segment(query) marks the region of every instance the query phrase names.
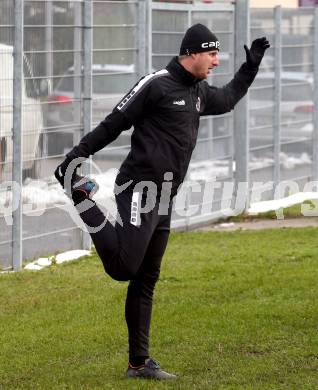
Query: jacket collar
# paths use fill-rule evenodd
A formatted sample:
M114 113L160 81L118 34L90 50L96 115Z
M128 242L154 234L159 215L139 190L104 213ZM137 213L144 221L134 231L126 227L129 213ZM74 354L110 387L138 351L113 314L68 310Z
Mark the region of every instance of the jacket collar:
M166 68L171 75L176 79L180 81L184 84L188 86L191 86L195 84L201 80L197 79L193 74L188 71L179 63L178 58L177 56L170 61Z

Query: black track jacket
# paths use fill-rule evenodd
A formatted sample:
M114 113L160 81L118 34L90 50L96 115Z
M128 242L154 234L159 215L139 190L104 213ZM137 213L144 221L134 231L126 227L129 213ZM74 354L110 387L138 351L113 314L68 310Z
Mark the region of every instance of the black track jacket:
M200 116L223 114L232 110L237 102L244 96L256 76L258 69L250 69L245 62L231 81L222 88L217 88L209 85L206 81L198 80L178 63L177 56L170 61L166 68L143 77L125 96L107 117L91 132L84 136L80 143L67 154L67 158L87 157L97 152L117 138L122 131L134 126L134 130L131 138L131 150L122 164L116 180L117 185L132 179L134 184L141 181L151 181L155 183L160 191L165 172L172 172L173 176L172 195L176 194L179 186L184 179L196 143Z

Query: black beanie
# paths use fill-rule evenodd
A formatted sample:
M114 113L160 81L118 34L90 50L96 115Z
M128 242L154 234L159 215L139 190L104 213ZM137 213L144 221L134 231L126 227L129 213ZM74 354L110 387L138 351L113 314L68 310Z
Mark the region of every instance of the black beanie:
M207 51L215 50L219 50L220 43L217 37L205 26L199 23L192 26L187 30L181 44L180 51L179 55L189 55L193 53L197 53Z

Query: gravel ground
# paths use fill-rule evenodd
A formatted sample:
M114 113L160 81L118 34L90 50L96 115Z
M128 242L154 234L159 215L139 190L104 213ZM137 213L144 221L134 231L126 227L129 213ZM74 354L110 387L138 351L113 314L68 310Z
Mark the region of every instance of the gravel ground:
M197 229L199 231L215 230L222 231L245 230L258 230L262 229L285 228L290 228L313 227L318 227L318 217L310 217L304 218L298 217L300 218L273 219L257 219L251 220L244 222L229 222L221 223L210 225L206 227Z

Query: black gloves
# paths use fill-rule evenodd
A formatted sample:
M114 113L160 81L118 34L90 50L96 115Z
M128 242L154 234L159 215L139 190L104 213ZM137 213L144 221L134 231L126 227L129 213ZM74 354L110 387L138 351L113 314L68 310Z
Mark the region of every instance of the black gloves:
M250 50L245 44L244 48L246 52L246 61L247 65L251 68L258 68L260 64L265 52L270 46L269 42L265 36L261 38L256 39L252 42Z

